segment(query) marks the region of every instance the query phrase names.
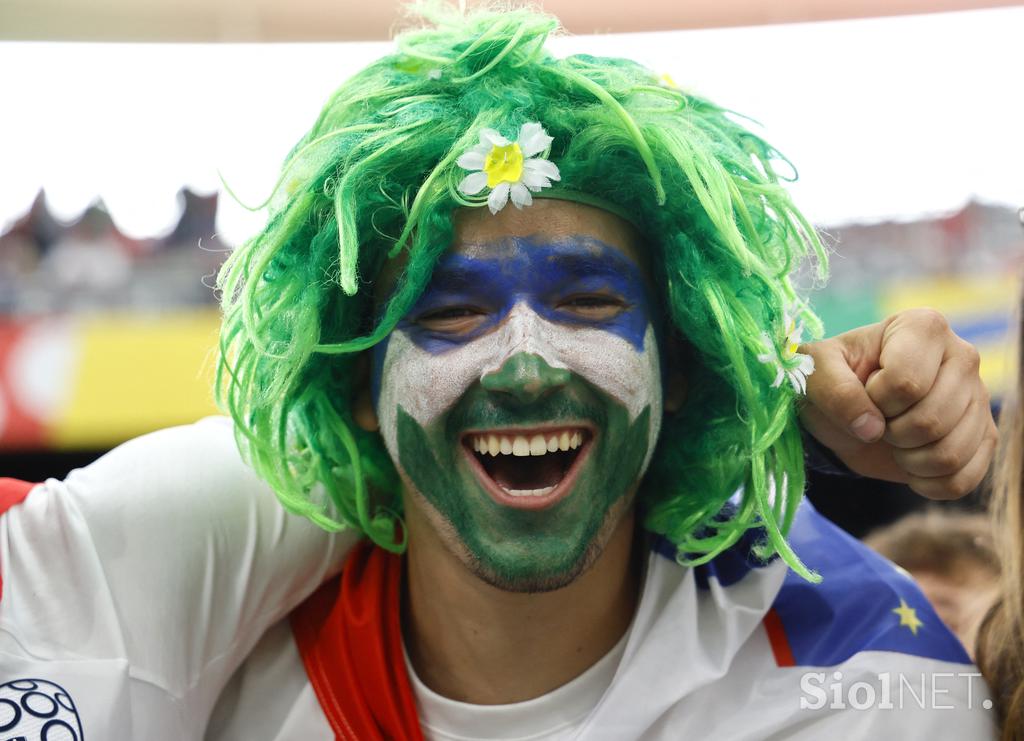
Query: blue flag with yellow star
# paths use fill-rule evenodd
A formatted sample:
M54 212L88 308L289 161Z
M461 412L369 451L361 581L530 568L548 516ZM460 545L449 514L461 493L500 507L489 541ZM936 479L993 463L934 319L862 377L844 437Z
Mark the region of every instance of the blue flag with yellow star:
M888 651L968 665L971 661L962 645L941 621L918 587L908 574L871 550L820 515L805 500L789 534L789 541L804 563L822 575L822 583L812 584L789 572L766 620L772 639L780 665L825 667L837 665L863 651Z

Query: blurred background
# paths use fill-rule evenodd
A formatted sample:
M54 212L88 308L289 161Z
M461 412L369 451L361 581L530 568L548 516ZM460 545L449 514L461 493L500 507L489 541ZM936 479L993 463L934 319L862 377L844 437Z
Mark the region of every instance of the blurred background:
M390 49L389 38L403 23L399 4L320 0L151 0L0 0L0 474L33 480L62 475L131 436L214 413L210 389L218 318L212 280L227 252L258 229L264 218L227 196L221 177L243 203L259 203L269 194L281 159L314 119L327 95L347 76ZM1024 10L1021 3L907 0L813 0L781 4L734 0L613 3L549 0L542 7L559 16L572 34L551 43L558 55L581 52L635 58L687 88L757 119L761 132L800 168L793 196L826 237L833 252L831 284L810 288L831 335L913 305L944 310L959 334L979 346L996 403L1007 382L1008 334L1024 260L1024 232L1017 209L1024 201ZM830 479L822 488L834 494L823 506L855 533L917 504L916 499L894 489L869 500L846 491L849 482Z

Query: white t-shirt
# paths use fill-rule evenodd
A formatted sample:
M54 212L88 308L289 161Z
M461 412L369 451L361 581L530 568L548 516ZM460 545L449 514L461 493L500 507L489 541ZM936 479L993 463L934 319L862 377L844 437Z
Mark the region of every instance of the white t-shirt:
M434 692L424 685L407 659L406 666L416 698L422 730L427 741L460 741L495 738L523 741L567 741L577 737L578 732L611 684L619 665L629 636L628 631L609 652L585 672L563 686L532 700L513 704L482 706L451 700Z
M211 418L189 426L160 431L126 443L89 466L71 473L65 481L47 480L0 518L0 739L39 733L48 721L61 720L59 739L83 735L91 741L178 741L201 738L217 696L266 630L339 568L345 553L357 538L353 533L331 536L305 519L286 513L270 489L240 461L228 419ZM60 702L58 715L43 718L20 706L26 695L46 717L54 698ZM17 712L21 720L5 730Z
M806 560L823 571L828 587L810 585L789 573L781 560L762 567L750 567L735 549L705 567L684 568L665 555L668 549L658 541L650 554L638 611L623 641L584 675L540 698L512 705L476 706L441 698L410 674L425 738L429 741L497 740L562 741L569 739L672 741L682 738L737 740L785 739L966 738L977 740L995 737L986 687L954 637L943 626L910 579L806 507L800 515L790 537ZM258 739L328 741L336 737L307 679L290 630L282 623L268 634L227 689L206 738L227 741L251 740L253 727L263 729ZM906 604L916 618L916 634L894 611ZM814 544L828 554L814 559Z
M67 738L162 741L187 739L305 741L336 738L307 678L286 615L323 581L337 572L355 536L329 534L283 511L273 494L238 458L228 421L213 419L131 441L63 482L48 480L0 518L0 736L37 738L47 722ZM579 678L541 698L508 706L473 706L441 699L411 677L427 738L662 740L703 737L716 739L988 738L994 734L984 684L909 578L804 506L789 537L795 549L826 580L817 586L801 581L778 560L762 567L746 561L749 539L702 567L678 566L665 542L653 538L641 598L630 629L616 649Z

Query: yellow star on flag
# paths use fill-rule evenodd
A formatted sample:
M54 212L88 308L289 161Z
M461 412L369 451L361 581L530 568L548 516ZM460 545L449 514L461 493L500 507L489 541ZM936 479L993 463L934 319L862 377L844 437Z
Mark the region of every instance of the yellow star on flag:
M907 605L901 597L900 602L900 607L892 609L892 612L900 616L900 626L905 626L909 628L912 633L916 636L918 628L922 627L923 623L917 616L915 609Z

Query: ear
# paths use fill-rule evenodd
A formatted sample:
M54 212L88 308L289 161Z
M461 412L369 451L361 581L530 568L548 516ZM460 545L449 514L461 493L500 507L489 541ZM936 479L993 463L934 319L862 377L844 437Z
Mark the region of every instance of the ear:
M675 332L671 332L666 343L667 361L667 371L664 378L663 405L665 412L673 414L679 411L685 403L688 390L687 379L684 369L689 367L690 345Z
M369 351L360 354L355 362L354 373L354 384L355 394L352 401L352 415L354 420L359 427L368 432L376 432L379 428L379 421L373 403L370 380L370 368Z
M680 410L685 402L687 397L687 387L685 375L677 368L673 367L668 372L665 381L665 385L663 401L663 405L666 412L674 414Z

